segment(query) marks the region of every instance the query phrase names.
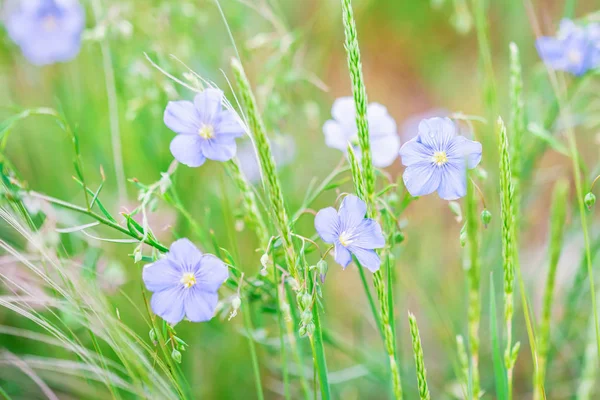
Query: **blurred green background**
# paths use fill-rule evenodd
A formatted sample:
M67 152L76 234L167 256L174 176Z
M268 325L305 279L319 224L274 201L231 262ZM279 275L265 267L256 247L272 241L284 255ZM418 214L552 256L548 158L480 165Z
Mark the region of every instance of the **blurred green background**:
M3 30L0 34L0 119L4 120L24 108L51 107L62 111L78 135L88 186L99 186L102 167L107 178L101 197L113 214L136 207L137 188L127 182L127 200L120 199L111 145L111 131L102 43L109 45L114 73L125 176L147 183L158 181L172 160L168 145L174 134L163 124L162 114L168 100L193 98L193 94L152 68L144 53L168 72L193 85L173 55L224 90L233 102L224 74L231 78L229 59L236 54L218 8L210 0L174 1L102 1L98 20L86 2L87 35L78 58L71 62L42 68L29 65ZM342 154L325 146L321 126L330 116L330 107L336 97L350 95L339 2L334 0L225 0L220 3L259 101L272 138L293 137L292 156L280 170L285 199L291 212L297 211L313 178L325 178L340 160ZM488 118L471 1L439 1L355 0L354 4L369 100L384 104L398 124L400 136L408 118L437 108ZM406 314L410 309L419 320L430 386L435 398L461 397L456 381L456 334L466 334L466 291L459 240L460 226L446 203L433 194L412 204L403 216L406 239L396 260L395 309L403 378L409 400L417 396ZM331 262L325 289L325 323L352 348L358 348L380 363L381 376L368 375L351 354L327 349L334 396L345 399L385 398L390 396L383 348L354 267L343 271ZM534 49L536 33L553 34L564 11L564 1L508 1L488 2L487 12L499 113L508 121L508 44L514 40L520 47L524 72L527 120L540 123L553 97L547 74ZM177 333L191 345L181 364L197 398L253 398L253 385L249 351L238 318L216 318L205 324L182 323ZM221 165L211 161L195 170L180 165L175 182L184 205L206 231L212 230L221 247L240 249L243 270L251 274L260 270L256 239L239 222L240 199ZM31 189L78 204L83 202L81 187L73 180L73 146L66 134L48 117L36 116L22 121L11 133L4 154ZM538 310L545 274L549 193L557 176L570 177L570 161L551 149L540 161L527 188L522 237L522 264L534 311ZM133 303L142 308L141 264L133 263L131 245L109 244L74 235L61 234L65 254L85 264L91 247L103 262L110 303L124 323L146 338L148 329ZM475 123L476 137L484 144L482 168L489 173L483 190L495 220L484 234L483 308L481 364L484 398L495 398L489 336L489 293L501 287L490 288L489 273L501 274L497 170L497 151L491 126ZM554 351L546 389L553 400L573 397L589 308L584 286L580 328ZM597 169L599 86L595 78L578 98L587 122L578 127L579 144L591 178ZM278 359L270 343L277 340L274 324L261 325L265 316L255 314L263 380L268 399L282 396ZM162 203L150 216L150 224L165 243L187 235L204 248L183 218ZM571 286L581 255L581 235L572 223L559 273L557 305ZM91 382L61 377L60 372L39 372L62 398L108 398L109 393L93 391ZM17 368L0 368L0 386L15 399L41 399L37 386ZM0 346L15 354L48 354L49 348L33 341L1 335ZM530 398L531 357L522 356L515 374L515 399ZM0 308L0 325L37 329L10 311ZM576 2L576 17L596 10L597 1ZM526 331L518 308L515 336L526 346ZM303 217L297 229L307 236L313 235L312 216ZM321 197L314 208L330 206L338 194L331 192ZM75 224L74 215L57 214L59 228ZM387 170L394 178L403 172L399 159ZM558 307L555 321L560 322L562 310ZM55 357L70 358L56 350ZM350 183L341 190L352 191Z

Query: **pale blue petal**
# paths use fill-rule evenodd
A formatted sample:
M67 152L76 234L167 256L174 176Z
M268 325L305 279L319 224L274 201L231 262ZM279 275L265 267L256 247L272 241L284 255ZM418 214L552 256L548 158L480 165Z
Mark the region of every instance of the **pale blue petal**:
M217 115L220 113L222 105L223 93L221 90L213 88L208 88L194 97L194 105L201 122L207 124L211 124Z
M202 139L199 135L179 134L170 142L170 150L175 159L181 163L190 167L200 167L206 160L202 150Z
M482 152L482 145L478 142L469 140L462 136L458 136L453 138L447 150L447 156L449 160L455 160L459 159L462 161L466 160L469 169L475 168L481 160Z
M539 37L536 41L535 45L539 55L543 62L553 69L559 70L563 70L567 67L567 63L563 41L550 37Z
M323 132L325 136L325 142L328 147L337 149L346 152L347 150L348 143L353 133L346 130L345 126L334 120L327 120L323 126Z
M370 218L368 219L364 219L359 225L354 232L354 238L350 247L360 247L366 249L373 249L385 247L385 240L380 226L378 222Z
M440 168L438 167L430 161L425 161L408 166L403 175L404 184L411 195L414 197L427 195L437 190L440 184L441 174Z
M339 264L345 269L352 260L351 254L349 250L345 247L340 244L341 243L337 243L335 244L334 255L335 261Z
M218 301L218 294L215 292L211 292L203 291L199 286L194 286L188 289L185 295L184 302L185 314L187 319L193 322L203 322L208 321L213 318Z
M398 156L400 145L400 137L395 133L391 134L391 135L371 137L371 143L372 159L374 167L383 168L388 167L393 164Z
M229 272L227 266L217 257L211 254L204 254L200 260L199 267L195 274L198 286L202 288L202 290L209 292L216 292L229 276Z
M423 120L419 125L419 133L418 140L426 146L436 151L445 151L448 144L456 134L457 130L456 126L451 119L447 118L434 117L432 118Z
M418 163L423 162L430 162L433 156L434 151L430 148L426 146L418 140L418 137L417 137L405 143L401 148L399 152L401 159L403 165L408 166Z
M332 107L332 115L334 119L345 124L355 125L356 114L354 101L352 97L343 97L336 99Z
M234 111L230 110L224 110L219 113L216 119L214 126L215 134L219 137L225 136L234 138L243 136L246 133L237 115Z
M233 158L236 154L237 146L234 138L230 137L226 137L220 138L218 137L216 138L202 141L202 152L205 157L212 160L217 161L227 161Z
M334 208L328 207L319 211L316 216L314 222L316 231L324 242L332 244L336 242L341 232L341 225L338 213Z
M167 258L181 267L184 272L190 272L195 273L203 256L202 252L187 238L182 238L172 243L167 254Z
M371 137L382 136L397 135L397 128L395 120L389 115L386 107L378 103L370 103L367 108L367 114L369 130Z
M456 200L466 195L466 171L464 167L464 163L454 163L448 162L443 168L441 182L438 189L438 193L441 198L445 200Z
M152 296L150 304L154 313L169 323L174 325L181 321L185 315L184 304L185 289L183 286L179 286L156 292Z
M365 249L353 245L349 247L349 249L363 267L366 268L372 272L376 272L380 267L381 261L378 255L375 250Z
M85 22L84 8L76 1L64 0L60 2L38 1L18 1L10 3L6 10L5 25L10 37L19 45L24 56L32 63L36 65L46 65L70 60L78 54L81 42L81 37Z
M404 121L401 126L400 131L400 135L402 140L406 142L415 138L418 136L418 127L420 122L424 119L428 119L434 117L445 117L449 115L448 110L439 108L440 109L433 109L411 116Z
M173 287L179 286L183 273L177 264L170 262L168 259L164 258L145 266L142 271L142 278L147 289L152 292L161 291Z
M352 230L360 224L365 217L367 209L366 203L354 195L348 195L343 200L339 210L340 224L340 233L345 231Z
M558 34L557 34L559 38L565 38L571 35L571 34L579 32L583 30L577 26L572 20L565 18L563 18L560 22L559 27Z
M201 122L193 103L189 101L182 100L178 101L169 101L165 110L163 119L166 126L173 131L177 133L196 135L198 131Z

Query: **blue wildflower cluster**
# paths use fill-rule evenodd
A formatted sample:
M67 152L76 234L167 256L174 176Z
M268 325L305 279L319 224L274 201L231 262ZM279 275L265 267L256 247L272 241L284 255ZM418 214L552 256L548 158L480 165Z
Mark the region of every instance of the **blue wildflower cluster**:
M540 36L536 41L536 47L540 56L547 66L555 70L564 71L577 76L581 76L589 71L600 67L600 23L590 23L586 26L579 25L572 21L567 19L563 19L560 24L559 31L555 37Z
M85 26L85 15L84 10L78 0L24 0L16 2L5 1L7 15L5 26L12 40L20 47L23 54L31 63L38 65L44 65L68 61L74 58L79 52L81 44L83 30Z

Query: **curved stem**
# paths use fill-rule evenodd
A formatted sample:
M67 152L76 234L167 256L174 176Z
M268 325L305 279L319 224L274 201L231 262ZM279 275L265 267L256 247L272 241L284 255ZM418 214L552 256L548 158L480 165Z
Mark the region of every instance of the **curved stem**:
M139 235L131 232L117 223L112 221L84 208L46 195L33 191L28 191L27 194L32 197L46 201L57 206L89 216L102 224L112 228L120 232L137 240L139 240L157 249L162 252L167 252L168 248L157 242L149 238L143 238Z

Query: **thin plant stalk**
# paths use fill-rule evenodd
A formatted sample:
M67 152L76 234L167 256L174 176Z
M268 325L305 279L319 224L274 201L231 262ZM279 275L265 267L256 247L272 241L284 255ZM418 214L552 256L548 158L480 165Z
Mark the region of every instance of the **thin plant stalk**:
M479 253L479 217L477 207L477 199L474 184L470 179L467 187L466 210L466 215L468 251L468 268L466 272L468 284L468 328L470 355L471 395L473 399L479 399L480 395L479 362L479 345L480 341L479 334L481 307L480 285L481 265Z
M263 181L275 219L275 224L282 241L286 259L290 273L299 282L301 282L296 265L296 256L292 238L292 233L289 226L289 220L284 201L279 178L277 174L276 168L269 141L266 134L266 128L258 110L258 106L249 82L242 65L238 59L232 59L231 64L236 81L240 89L242 104L245 107L246 115L248 119L250 133L256 146L259 163L262 173Z
M246 310L242 311L243 316L244 326L248 340L248 341L253 369L255 384L256 393L259 400L263 400L264 396L263 392L260 372L260 368L257 355L253 332L254 330L252 322L250 305L248 301L246 305Z
M570 106L562 101L563 95L566 91L563 86L564 82L561 77L560 82L561 87L558 91L559 102L562 106L562 111L564 111L564 115L567 119L566 123L569 128L567 130L567 136L572 164L577 199L584 241L585 255L590 289L590 293L595 326L596 338L598 355L600 359L600 328L599 324L596 297L595 282L593 272L591 249L586 210L586 206L584 202L584 195L582 174L579 160L580 160L575 134L572 128L571 120Z
M119 201L123 202L126 198L126 176L124 170L124 166L119 121L118 103L113 63L109 41L109 35L106 35L100 42L102 56L109 110L109 117L111 136L111 143L118 190ZM101 20L103 11L101 0L93 0L92 6L97 24Z
M264 184L274 216L274 223L281 238L287 265L290 273L295 280L301 285L303 281L297 269L296 251L293 244L288 215L286 210L280 183L270 145L266 133L266 129L258 108L252 89L242 65L238 59L232 59L231 65L237 83L240 89L241 99L246 112L250 133L256 146ZM318 308L316 306L312 308L315 327L315 332L310 338L313 357L318 366L320 388L322 397L326 399L330 399L330 393L327 369Z
M566 214L568 202L568 182L561 180L555 186L553 196L551 218L551 229L549 249L549 262L548 275L545 288L541 320L538 330L538 361L536 370L534 372L534 400L541 400L544 398L543 389L545 377L550 335L551 319L556 272L564 240L564 229L566 221Z
M351 0L341 0L343 21L345 36L345 44L355 106L357 131L359 146L361 150L361 171L354 170L353 177L356 182L357 176L363 176L361 186L364 190L361 197L367 204L367 212L370 217L374 217L376 213L375 202L375 172L372 161L367 113L367 95L363 77L361 60L356 25L353 14ZM380 269L373 274L373 281L380 305L380 312L381 324L392 377L393 391L396 399L401 399L403 395L401 381L400 372L397 361L394 331L391 327L388 300L383 275Z
M515 226L511 169L508 139L506 128L501 118L499 118L498 122L500 126L500 138L499 142L500 156L500 186L501 208L502 232L502 257L504 276L504 316L506 343L504 358L507 378L508 392L508 400L512 399L512 379L514 366L518 352L519 345L518 341L513 347L512 340L512 328L514 309L514 266Z
M261 249L266 250L271 237L268 232L266 225L259 211L255 193L242 171L239 164L239 160L235 158L226 163L226 168L229 174L232 178L238 190L242 196L246 222L255 232L260 244Z
M593 317L590 317L589 325L587 335L584 358L581 371L581 376L578 385L576 397L576 400L591 400L597 380L598 366L598 356L596 348L596 336L595 321Z

